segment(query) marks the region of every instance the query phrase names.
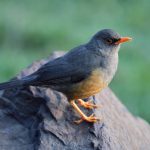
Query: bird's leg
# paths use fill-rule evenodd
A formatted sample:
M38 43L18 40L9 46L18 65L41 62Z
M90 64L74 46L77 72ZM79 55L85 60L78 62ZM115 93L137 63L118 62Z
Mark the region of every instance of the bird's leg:
M77 99L79 105L80 105L88 109L90 109L102 107L101 105L96 105L92 103L92 100L89 100L86 102L81 99Z
M95 114L89 115L91 116L86 116L80 109L77 105L76 106L75 100L71 100L70 103L76 111L80 114L81 118L80 120L76 121L75 122L79 124L80 123L83 121L85 121L89 122L94 123L100 120L99 118L98 120L98 118L93 115Z

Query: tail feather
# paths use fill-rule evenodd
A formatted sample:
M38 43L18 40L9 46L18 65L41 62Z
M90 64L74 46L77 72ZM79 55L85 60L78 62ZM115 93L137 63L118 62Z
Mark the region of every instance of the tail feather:
M0 90L11 89L9 88L14 88L22 86L27 86L32 85L32 82L34 82L37 76L34 75L32 76L33 75L29 76L23 78L19 80L19 79L12 80L7 82L1 83L0 84Z
M5 83L0 83L0 90L8 89L13 88L15 88L19 86L22 86L23 84L21 80L11 80L13 81L3 82Z

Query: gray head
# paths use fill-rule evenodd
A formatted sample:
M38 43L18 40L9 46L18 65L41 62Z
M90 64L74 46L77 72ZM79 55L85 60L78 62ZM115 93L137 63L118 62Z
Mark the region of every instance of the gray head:
M119 47L120 49L120 44L127 41L131 40L131 38L127 37L122 37L117 33L111 29L104 29L100 31L95 34L90 41L89 44L97 50L99 51L104 55L108 55L116 53L118 53Z

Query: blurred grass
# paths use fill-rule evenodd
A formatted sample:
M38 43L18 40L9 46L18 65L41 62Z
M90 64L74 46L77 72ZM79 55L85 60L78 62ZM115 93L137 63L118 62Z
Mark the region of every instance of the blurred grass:
M149 93L150 85L150 53L149 49L150 33L149 27L150 23L149 16L150 12L149 5L150 4L149 0L134 0L130 1L116 0L112 1L106 0L105 1L99 0L84 0L80 1L66 0L62 1L56 0L29 0L23 1L15 0L11 1L5 0L1 0L0 3L0 82L5 81L14 76L24 68L36 60L47 56L54 50L68 50L82 43L87 42L91 36L99 30L105 28L111 28L117 31L124 36L130 36L134 38L132 42L122 45L120 52L120 61L118 71L113 81L110 85L117 95L129 109L131 112L144 118L150 122L150 91Z

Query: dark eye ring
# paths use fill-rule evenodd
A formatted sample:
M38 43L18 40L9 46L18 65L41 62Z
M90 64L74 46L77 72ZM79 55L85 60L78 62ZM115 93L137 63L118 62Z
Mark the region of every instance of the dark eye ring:
M112 44L113 41L110 39L106 39L106 41L108 44Z

